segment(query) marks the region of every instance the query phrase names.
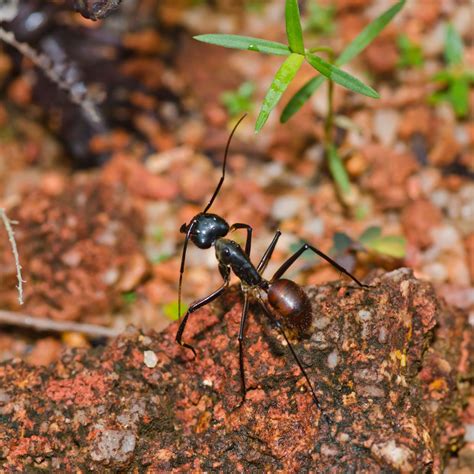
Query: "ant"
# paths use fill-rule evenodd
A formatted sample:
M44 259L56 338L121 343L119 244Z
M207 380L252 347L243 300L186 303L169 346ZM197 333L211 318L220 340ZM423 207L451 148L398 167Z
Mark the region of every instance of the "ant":
M238 338L239 344L239 359L242 394L242 399L237 408L245 402L246 394L246 386L244 364L244 340L245 328L249 307L249 296L253 295L265 315L280 332L287 344L309 387L315 404L322 411L320 404L312 384L283 327L300 334L309 329L312 321L312 310L310 301L302 287L290 280L281 277L306 250L310 250L328 262L341 272L348 276L361 287L367 287L344 268L324 253L306 242L278 268L270 280L266 280L262 275L271 257L282 232L278 231L256 267L250 259L252 228L249 224L237 223L230 226L222 217L208 212L217 196L225 179L226 165L231 139L245 115L239 119L228 139L225 150L221 177L211 198L204 210L192 218L189 224L182 224L180 232L186 234L182 253L178 292L178 314L181 315L181 293L187 246L190 239L199 249L207 249L214 246L219 270L224 282L219 288L207 296L193 303L186 312L179 326L176 336L176 342L193 352L196 358L196 350L190 345L182 341L182 337L190 314L219 297L229 286L231 270L240 280L244 298ZM245 250L236 242L225 237L231 232L238 229L246 229ZM276 318L275 313L284 321L284 325Z

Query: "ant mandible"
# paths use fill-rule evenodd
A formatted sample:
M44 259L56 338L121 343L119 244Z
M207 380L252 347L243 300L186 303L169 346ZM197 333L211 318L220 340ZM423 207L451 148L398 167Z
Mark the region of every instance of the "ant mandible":
M221 178L210 200L202 212L193 217L189 224L181 225L180 232L186 234L181 259L178 293L178 314L181 315L181 303L182 283L188 242L191 240L199 249L207 249L214 246L219 270L224 282L220 287L209 295L193 303L186 312L179 326L176 336L176 342L191 350L196 357L196 349L183 341L182 337L190 314L219 297L229 286L231 271L240 279L244 298L238 338L239 344L239 359L242 394L242 399L238 406L244 403L246 395L243 343L245 331L245 326L249 308L249 296L253 295L266 316L279 331L285 340L310 389L315 405L322 411L313 386L286 333L282 324L273 313L283 317L286 328L300 333L308 329L312 321L312 308L308 297L301 286L290 280L281 277L306 250L310 250L328 262L341 272L348 276L361 287L367 287L339 264L315 247L305 243L278 268L270 280L264 279L262 275L271 257L282 232L278 231L256 267L250 259L252 228L249 224L237 223L230 226L222 217L208 212L217 196L225 179L226 164L231 140L238 126L245 117L245 114L237 123L229 136L225 150ZM231 232L238 229L246 229L246 237L245 250L236 242L225 237Z

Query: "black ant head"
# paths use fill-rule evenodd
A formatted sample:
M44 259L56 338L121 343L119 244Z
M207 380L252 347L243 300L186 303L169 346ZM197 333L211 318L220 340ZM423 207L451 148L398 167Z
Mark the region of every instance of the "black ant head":
M194 217L189 225L183 224L180 229L180 233L186 233L190 230L189 238L196 246L202 249L209 249L216 241L216 240L227 235L229 231L229 225L223 218L215 214L205 213L201 213Z

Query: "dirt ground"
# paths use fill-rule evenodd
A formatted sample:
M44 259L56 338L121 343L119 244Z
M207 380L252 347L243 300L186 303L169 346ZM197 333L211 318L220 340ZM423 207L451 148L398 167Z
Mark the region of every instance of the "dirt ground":
M353 185L354 201L348 206L340 201L324 160L322 143L326 108L324 85L288 124L280 124L275 110L259 135L252 131L262 99L282 58L210 46L193 40L193 34L225 32L285 41L283 1L242 1L140 0L124 2L104 20L92 21L71 10L71 2L23 1L13 21L0 23L20 40L40 48L78 84L87 85L87 94L80 93L80 102L100 102L93 111L80 107L16 49L0 42L0 204L13 222L23 272L25 305L17 304L16 269L6 233L0 229L0 309L64 323L85 323L123 331L128 325L160 331L176 319L178 278L183 238L179 227L201 211L219 180L226 141L238 115L232 116L222 94L236 91L244 81L254 84L247 113L231 144L226 181L212 209L228 221L253 225L252 256L258 260L279 228L283 233L266 274L270 275L304 239L327 253L335 246L335 233L344 233L355 241L371 226L379 226L383 234L406 238L404 254L395 258L373 250L331 254L362 279L376 269L411 268L417 278L429 281L449 305L468 314L469 322L474 325L474 88L468 91L468 114L460 118L446 100L435 104L430 98L439 88L432 75L446 69L444 54L446 23L451 23L463 38L465 68L474 68L473 9L469 0L411 0L377 40L346 68L381 93L378 101L335 87L337 142ZM102 347L105 338L90 337L71 329L43 332L2 322L0 316L0 361L18 358L40 367L56 362L65 349ZM363 0L336 0L334 4L331 31L311 32L314 43L325 42L339 51L392 2ZM182 296L186 305L216 289L221 282L213 250L205 251L189 245ZM315 285L338 279L339 272L318 260L305 257L287 276L304 285ZM450 463L450 472L469 472L468 463L474 459L474 399L471 395L463 414L464 444ZM398 44L403 34L423 51L421 65L403 65L406 55ZM284 97L283 104L314 72L304 66ZM302 2L304 18L309 18L311 2ZM242 244L245 236L236 231L234 237Z

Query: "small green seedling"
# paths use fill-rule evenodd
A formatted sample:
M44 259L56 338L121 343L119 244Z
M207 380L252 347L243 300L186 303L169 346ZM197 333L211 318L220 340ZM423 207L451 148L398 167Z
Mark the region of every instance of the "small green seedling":
M398 259L404 258L406 254L406 240L403 236L388 235L383 237L381 228L377 226L370 226L355 241L346 234L341 232L335 233L333 239L333 247L331 252L336 255L342 255L349 252L366 251L372 251L385 256Z
M429 97L429 103L436 104L446 101L450 103L458 119L467 117L469 110L469 91L470 85L474 83L474 71L467 68L464 64L464 51L462 39L453 26L449 24L446 28L444 55L447 67L434 75L431 79L439 84L441 88Z
M308 7L308 18L305 24L305 31L325 35L332 33L334 30L334 21L335 9L334 5L324 6L313 0L307 1Z
M406 68L419 67L423 66L424 62L423 53L421 46L413 42L405 33L397 37L397 44L400 56L398 64L398 68Z
M177 300L164 304L163 307L163 313L166 318L172 321L176 321L178 320L180 316L178 312L178 302ZM182 314L185 314L188 308L188 306L183 303L182 302L181 307Z
M317 46L309 49L305 47L299 9L297 0L286 0L285 11L286 32L288 44L245 36L221 34L208 34L196 36L199 41L234 49L245 50L285 57L266 94L256 121L255 131L259 132L304 62L309 64L321 74L309 80L290 100L284 109L280 118L281 123L288 121L323 83L327 79L329 80L328 95L328 112L325 123L325 148L331 173L345 202L350 202L351 189L348 175L336 150L332 143L334 126L333 89L335 83L357 93L374 98L380 97L376 91L340 68L356 56L370 44L405 4L405 0L399 1L372 22L348 45L337 59L332 48L325 46ZM321 53L326 55L328 60L321 58Z
M253 96L255 89L254 83L247 81L240 85L240 87L235 91L226 91L221 95L220 99L226 108L230 116L234 117L237 116L241 116L243 113L251 111L253 107Z
M123 302L127 304L131 304L135 303L137 299L137 295L136 292L132 291L128 292L126 292L122 294L122 298Z

